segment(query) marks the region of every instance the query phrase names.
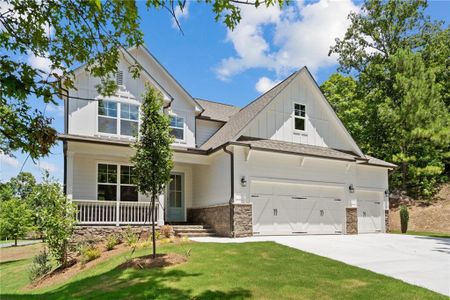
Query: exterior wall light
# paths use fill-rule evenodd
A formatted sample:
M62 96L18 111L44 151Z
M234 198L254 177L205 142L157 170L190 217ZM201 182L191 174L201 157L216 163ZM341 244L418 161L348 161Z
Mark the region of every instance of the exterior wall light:
M244 175L241 179L241 185L242 187L246 187L247 185L247 181Z
M355 191L355 189L352 183L351 185L350 183L349 187L349 191L350 193L354 193Z
M385 197L388 197L389 195L389 190L386 189L384 192Z

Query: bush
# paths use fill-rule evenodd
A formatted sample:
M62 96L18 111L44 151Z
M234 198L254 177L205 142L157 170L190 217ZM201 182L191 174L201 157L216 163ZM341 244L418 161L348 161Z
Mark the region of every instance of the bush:
M91 261L101 256L101 252L100 249L94 246L88 246L83 249L81 249L81 258L80 260L83 265L90 261Z
M118 245L118 239L116 235L112 234L108 236L106 240L106 247L107 251L113 250L116 245Z
M406 205L402 205L400 209L400 215L401 227L401 231L402 233L406 233L408 228L409 214L408 209Z
M135 247L138 241L138 235L135 233L133 231L131 227L132 226L128 226L123 236L123 238L126 244L131 247Z
M162 227L161 225L160 232L164 237L169 238L173 235L173 230L172 226L168 225L163 225Z
M47 251L43 250L37 255L33 258L33 261L28 271L29 271L29 278L32 282L39 278L50 272L52 268L50 261L50 258Z

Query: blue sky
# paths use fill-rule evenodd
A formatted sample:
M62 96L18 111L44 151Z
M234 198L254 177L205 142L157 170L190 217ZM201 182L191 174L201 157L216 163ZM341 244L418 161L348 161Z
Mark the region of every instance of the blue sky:
M346 0L335 2L320 0L306 3L291 1L291 5L281 11L275 7L268 9L245 8L242 13L243 19L235 31L231 32L221 23L216 23L210 6L188 1L184 13L178 12L184 36L176 27L167 11L163 10L146 11L142 2L141 16L145 42L147 47L192 96L219 101L239 106L243 106L289 74L306 64L320 84L336 71L336 58L326 56L329 48L336 36L342 36L348 23L346 17L350 10L358 10L359 3ZM15 153L15 158L0 156L0 181L5 181L18 174L23 166L23 171L29 171L39 178L43 168L49 170L53 177L63 182L63 147L59 144L52 149L52 154L36 162L26 158L27 154ZM447 25L450 21L450 1L431 1L426 12L434 19L445 20ZM62 106L47 105L46 115L54 118L54 125L58 131L62 132L63 128Z

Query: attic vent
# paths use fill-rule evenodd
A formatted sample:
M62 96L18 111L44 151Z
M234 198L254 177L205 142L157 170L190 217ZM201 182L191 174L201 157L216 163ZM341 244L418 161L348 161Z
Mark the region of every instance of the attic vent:
M119 85L123 85L123 71L119 71L121 70L117 71L116 76L116 84Z

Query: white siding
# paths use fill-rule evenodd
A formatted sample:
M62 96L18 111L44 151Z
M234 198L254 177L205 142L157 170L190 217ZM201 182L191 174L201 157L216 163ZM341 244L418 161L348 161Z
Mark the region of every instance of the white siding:
M205 120L197 119L196 122L196 138L197 146L200 146L209 139L212 135L218 131L218 130L223 124L219 122Z
M347 142L341 129L333 119L332 112L323 101L320 93L314 83L305 72L297 76L291 84L286 87L269 105L258 117L253 120L248 128L243 135L298 143L300 143L349 150L353 150L351 145ZM305 131L302 132L294 130L293 109L295 103L304 104L306 107L306 122Z
M143 50L135 49L132 53L140 62L143 66L151 75L174 99L171 105L173 113L177 115L182 115L185 119L185 141L181 144L191 147L195 147L195 107L193 103L177 84L174 84L172 80L162 71L160 67L143 52ZM69 110L68 132L70 134L92 136L99 135L97 128L97 114L98 106L97 101L83 100L78 100L74 98L70 98L68 112ZM90 76L85 72L80 72L75 81L75 89L69 90L69 96L87 99L96 99L100 98L95 86L101 82L97 78ZM119 69L123 71L123 82L127 92L123 93L141 102L141 96L145 90L145 84L148 83L145 75L141 74L140 78L134 79L127 71L129 65L123 57L119 64ZM122 97L118 98L111 97L111 99L122 101L131 101ZM158 85L154 84L156 88L162 90ZM169 101L168 95L164 97Z
M193 168L193 179L194 188L193 207L203 207L213 205L228 203L230 196L230 156L222 151L212 156L210 165L195 165Z

